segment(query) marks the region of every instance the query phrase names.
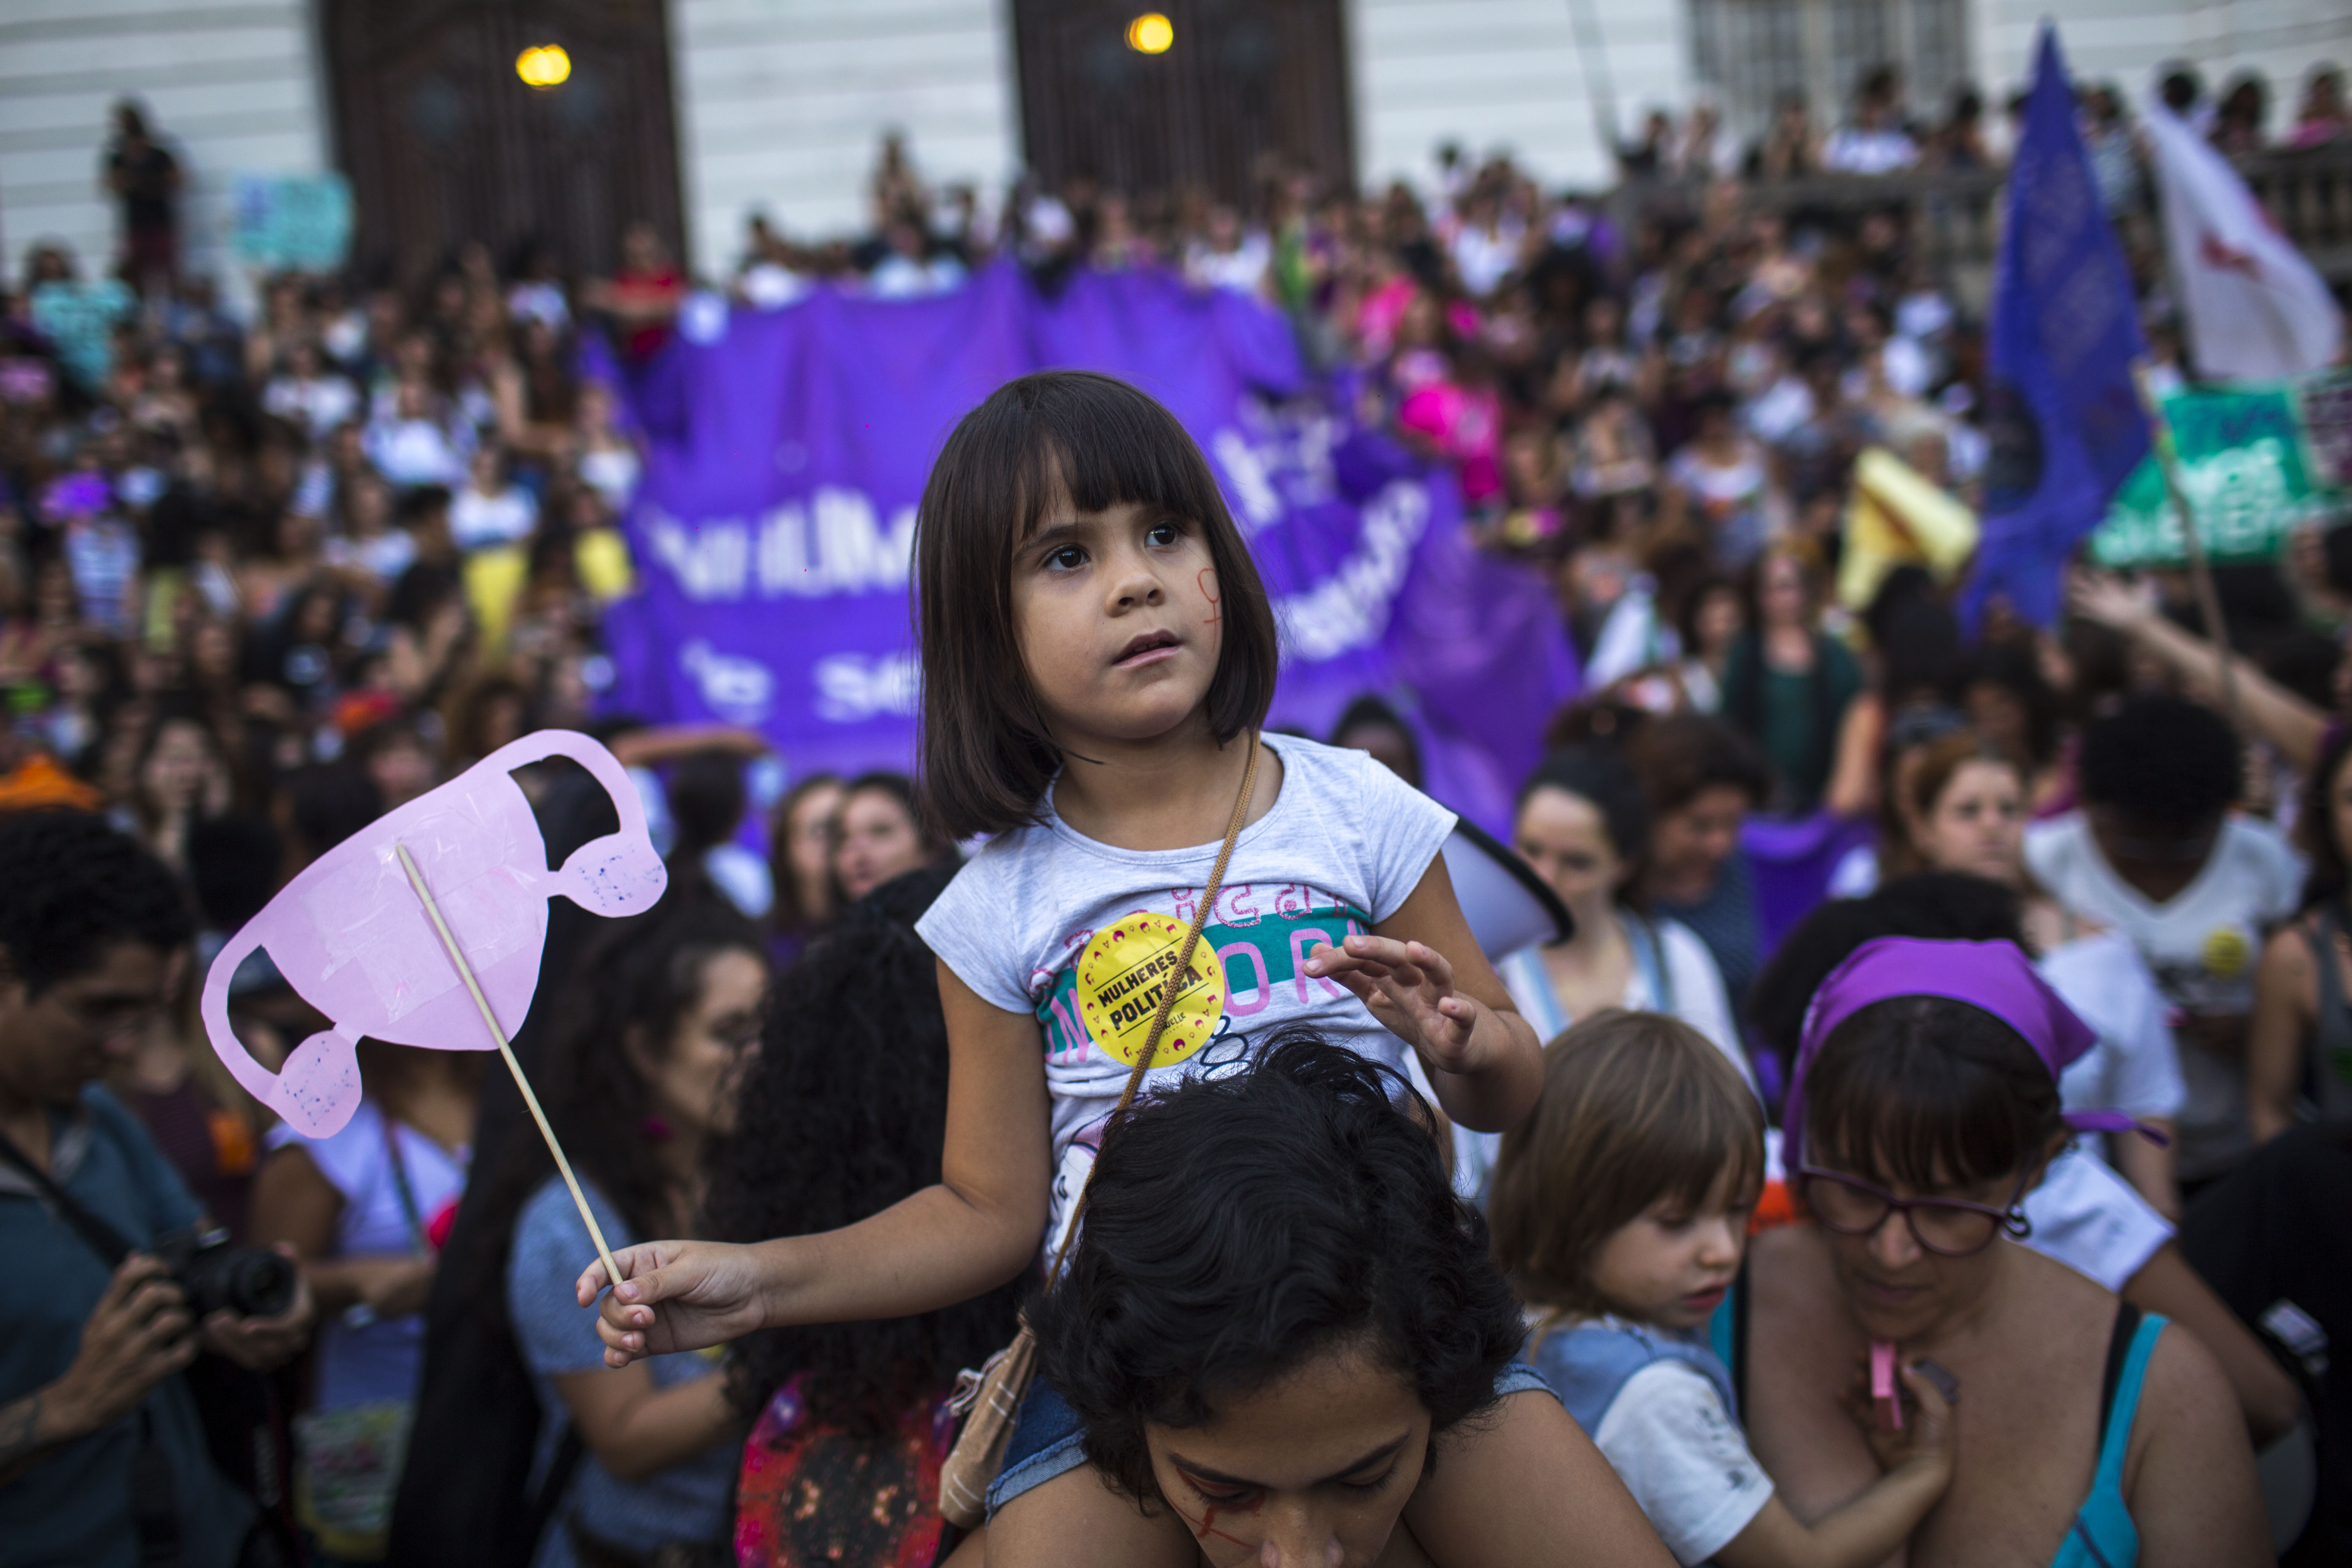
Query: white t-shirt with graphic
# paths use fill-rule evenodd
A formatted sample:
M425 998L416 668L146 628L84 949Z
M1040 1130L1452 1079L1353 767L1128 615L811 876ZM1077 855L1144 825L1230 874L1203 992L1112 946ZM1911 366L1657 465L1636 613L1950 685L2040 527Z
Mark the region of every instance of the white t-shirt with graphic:
M1058 817L1048 796L1040 824L1003 833L971 858L916 926L926 943L983 1001L1039 1019L1050 1096L1056 1178L1050 1235L1055 1238L1093 1160L1100 1126L1126 1085L1221 845L1216 842L1170 851L1129 851L1083 837ZM1283 763L1279 795L1266 815L1243 831L1144 1087L1147 1092L1199 1074L1240 1070L1261 1044L1283 1026L1310 1025L1330 1040L1403 1071L1410 1049L1340 984L1304 973L1308 953L1391 918L1421 882L1454 825L1454 816L1362 752L1269 733L1262 738Z
M1706 1376L1682 1361L1664 1358L1634 1373L1622 1385L1591 1436L1679 1563L1704 1563L1741 1533L1762 1510L1775 1490L1771 1479L1754 1458L1742 1430Z
M2303 869L2300 858L2273 826L2236 816L2226 818L2204 865L2185 889L2161 904L2152 902L2116 875L2099 852L2083 816L2077 813L2028 829L2024 857L2035 880L2065 907L2126 937L2140 952L2168 1004L2185 1012L2227 1016L2252 1013L2254 973L2265 931L2294 910ZM2186 1095L2179 1115L2178 1169L2184 1181L2219 1175L2251 1150L2242 1067L2181 1037L2176 1043Z

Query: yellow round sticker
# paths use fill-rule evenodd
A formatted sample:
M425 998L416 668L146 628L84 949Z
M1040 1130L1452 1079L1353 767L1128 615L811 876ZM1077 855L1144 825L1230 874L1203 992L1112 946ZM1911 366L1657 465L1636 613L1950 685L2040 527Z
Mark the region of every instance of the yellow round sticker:
M1090 1038L1108 1054L1132 1066L1143 1051L1190 924L1169 915L1139 910L1097 931L1080 956L1076 968L1076 994L1081 1022ZM1205 937L1196 946L1153 1058L1154 1067L1180 1062L1201 1049L1214 1033L1223 1013L1226 984L1218 957Z
M2233 926L2221 926L2210 931L2203 943L2201 958L2208 973L2220 979L2234 979L2245 971L2251 957L2251 947L2244 934Z

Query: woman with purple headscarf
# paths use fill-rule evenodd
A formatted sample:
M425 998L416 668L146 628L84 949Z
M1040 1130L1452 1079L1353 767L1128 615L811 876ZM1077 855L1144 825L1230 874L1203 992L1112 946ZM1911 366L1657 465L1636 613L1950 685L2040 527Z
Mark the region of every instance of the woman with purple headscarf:
M1958 1455L1952 1488L1907 1543L1907 1568L1969 1563L2088 1568L2260 1563L2271 1558L2261 1499L2238 1403L2219 1366L2198 1342L2016 1241L2029 1226L2019 1205L2074 1131L2127 1129L2127 1118L2062 1110L2057 1077L2095 1038L2012 944L1883 939L1865 943L1820 987L1808 1016L1790 1095L1785 1159L1807 1222L1757 1237L1728 1347L1753 1448L1801 1519L1827 1513L1876 1478L1876 1466L1843 1403L1854 1386L1886 1387L1893 1364L1931 1362L1957 1392ZM1902 1420L1900 1392L1881 1402L1881 1419Z

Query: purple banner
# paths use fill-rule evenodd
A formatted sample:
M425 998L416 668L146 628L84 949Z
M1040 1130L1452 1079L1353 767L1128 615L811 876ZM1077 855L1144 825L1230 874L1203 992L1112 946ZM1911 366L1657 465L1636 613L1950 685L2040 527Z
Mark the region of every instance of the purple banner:
M1823 811L1801 818L1748 817L1740 837L1754 873L1760 925L1759 952L1768 959L1783 939L1824 900L1839 864L1851 850L1871 842L1876 830L1870 817L1836 817Z
M952 295L916 301L877 301L824 289L778 311L730 310L713 299L693 300L670 347L625 379L632 416L649 447L646 472L627 525L642 588L607 616L607 633L621 677L609 705L653 721L724 720L766 731L795 772L910 766L919 682L908 595L914 510L933 458L958 418L1007 379L1044 367L1097 368L1131 381L1171 408L1207 452L1276 602L1286 661L1272 721L1323 736L1349 700L1372 691L1400 706L1421 733L1433 794L1490 827L1507 828L1510 790L1533 763L1546 716L1576 688L1576 668L1546 586L1537 575L1478 556L1465 540L1454 479L1365 429L1305 370L1285 319L1245 296L1192 290L1165 273L1078 274L1047 299L1015 267L1000 266Z

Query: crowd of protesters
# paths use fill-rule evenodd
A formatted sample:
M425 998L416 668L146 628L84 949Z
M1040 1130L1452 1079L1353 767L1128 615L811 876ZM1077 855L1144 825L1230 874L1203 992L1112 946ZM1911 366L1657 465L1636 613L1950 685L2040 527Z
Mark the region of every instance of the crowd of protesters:
M2322 1500L2302 1551L2315 1563L2345 1542L2345 1395L2324 1346L2345 1305L2296 1249L2340 1258L2351 1108L2352 750L2342 731L2352 526L2299 535L2280 563L2221 574L2233 660L2215 655L2179 575L2079 576L2056 628L1994 612L1964 637L1960 561L1885 562L1856 547L1858 513L1966 510L1981 494L1983 323L1925 249L1916 203L1790 206L1756 195L1788 178L1999 168L2005 133L1971 92L1921 126L1884 69L1826 130L1791 103L1743 148L1709 109L1652 118L1619 155L1628 188L1675 187L1661 204L1548 191L1513 163L1443 152L1426 185L1358 195L1270 169L1246 205L1184 193L925 187L909 148L885 142L862 239L798 244L759 217L730 278L691 279L638 224L610 278L565 279L548 253L465 247L422 282L277 276L244 320L182 256L179 162L127 104L101 170L126 236L111 282L57 245L32 247L0 331L0 1131L68 1188L82 1169L138 1247L197 1220L297 1261L300 1290L283 1311L164 1351L147 1265L98 1268L35 1210L39 1173L0 1169L7 1233L89 1286L89 1300L29 1330L0 1395L0 1520L58 1562L115 1562L160 1539L109 1500L159 1441L177 1476L182 1562L464 1560L418 1543L469 1521L538 1563L928 1562L953 1377L1011 1335L1011 1291L899 1323L762 1333L718 1363L678 1355L611 1373L570 1290L583 1240L562 1184L473 1055L364 1046L362 1110L333 1139L296 1138L228 1080L201 1037L194 993L211 956L289 878L356 830L533 729L593 731L640 776L674 887L659 909L594 940L559 929L526 1050L613 1243L685 1234L749 1241L843 1226L940 1178L947 1047L915 923L957 862L901 775L793 777L739 731L649 729L598 711L613 673L598 613L633 584L620 524L644 463L609 385L581 372L586 333L649 356L698 287L774 310L824 284L895 299L954 289L978 268L1167 268L1285 310L1316 363L1351 372L1357 413L1454 469L1480 545L1551 581L1586 679L1576 703L1527 721L1552 749L1517 796L1513 845L1573 914L1573 939L1492 957L1521 1015L1563 1042L1525 1140L1454 1131L1446 1166L1457 1193L1494 1210L1500 1264L1548 1325L1577 1327L1627 1306L1603 1279L1553 1268L1530 1168L1600 1158L1569 1102L1607 1103L1624 1008L1680 1021L1639 1045L1712 1121L1717 1169L1741 1169L1740 1117L1781 1113L1815 988L1874 937L2015 942L2098 1039L2057 1081L2066 1108L2120 1112L2170 1139L2089 1133L2016 1202L2031 1247L2076 1270L2036 1298L2074 1311L2079 1274L2205 1341L2255 1448L2317 1431ZM1776 1475L1700 1509L1656 1436L1570 1400L1681 1560L1823 1561L1754 1538ZM2136 273L2164 376L2192 378L2162 286L2144 162L2118 90L2085 90L2082 130ZM1790 931L1766 931L1749 826L1844 825L1832 900ZM2162 95L2232 155L2264 147L2267 87L2173 72ZM273 1062L320 1024L265 959L238 970L232 1013L249 1049ZM278 1457L228 1466L174 1387L218 1363ZM1369 697L1331 734L1419 784L1411 727ZM2281 148L2352 140L2338 71L2315 68ZM557 855L584 810L565 773L522 773ZM1800 1218L1774 1133L1753 1164L1759 1225ZM1855 1500L1852 1530L1910 1530L1941 1488ZM1857 1485L1815 1477L1790 1489L1825 1541ZM1716 1191L1664 1175L1602 1230ZM1800 1439L1766 1390L1758 1451L1774 1469ZM134 1297L155 1340L106 1387L91 1355L138 1338Z

